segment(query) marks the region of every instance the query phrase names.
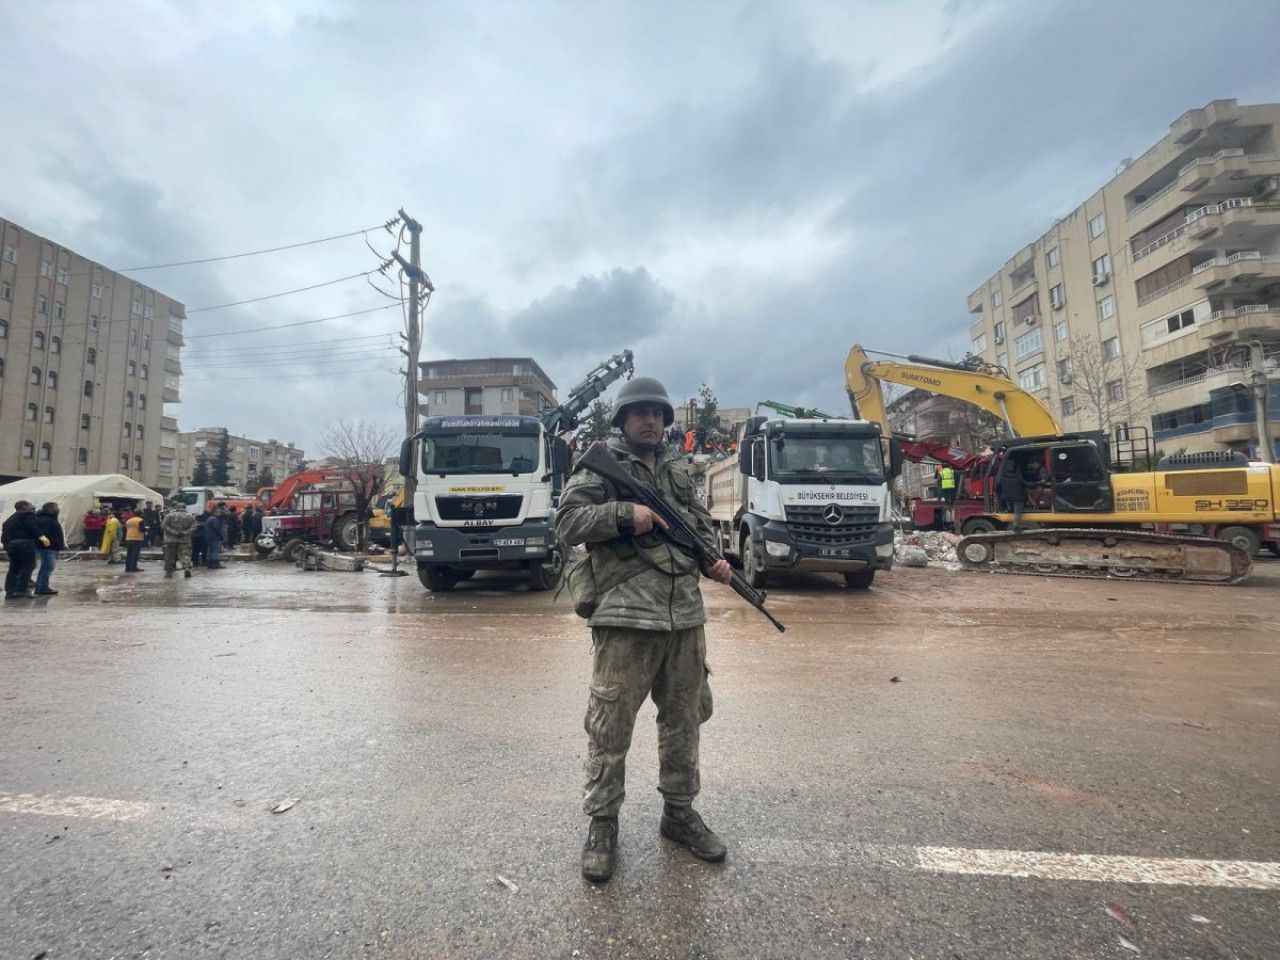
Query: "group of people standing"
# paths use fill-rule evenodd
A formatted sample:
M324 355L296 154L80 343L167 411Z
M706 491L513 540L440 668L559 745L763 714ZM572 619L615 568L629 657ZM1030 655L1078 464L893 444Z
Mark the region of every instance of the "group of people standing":
M22 500L15 503L13 515L6 519L0 532L0 543L7 553L9 560L5 583L5 600L28 599L37 595L55 595L59 592L50 587L50 580L59 552L66 549L64 533L58 518L59 510L57 503L47 502L37 511L31 502ZM34 592L31 588L31 575L38 561L39 566Z

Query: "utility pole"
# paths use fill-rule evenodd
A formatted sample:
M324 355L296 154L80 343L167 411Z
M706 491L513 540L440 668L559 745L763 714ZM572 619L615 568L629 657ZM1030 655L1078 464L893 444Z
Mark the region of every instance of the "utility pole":
M407 344L407 356L405 413L406 437L413 437L419 430L419 397L418 382L421 342L420 309L422 305L422 291L434 292L434 287L426 273L422 271L420 260L420 243L421 225L401 208L398 213L410 235L410 257L408 262L396 251L392 254L409 279L408 328L405 333ZM404 499L406 506L411 505L416 486L416 479L413 475L405 476Z
M1268 410L1269 392L1269 382L1265 368L1265 355L1262 343L1256 339L1248 343L1252 373L1251 377L1255 411L1255 419L1259 442L1259 459L1266 463L1275 463L1273 441L1270 434Z

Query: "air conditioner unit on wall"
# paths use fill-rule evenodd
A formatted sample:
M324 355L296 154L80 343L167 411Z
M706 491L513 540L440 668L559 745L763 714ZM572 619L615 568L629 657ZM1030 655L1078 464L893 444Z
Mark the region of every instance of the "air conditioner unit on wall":
M1059 379L1060 384L1068 384L1072 383L1072 373L1064 373Z
M1053 310L1061 310L1065 305L1065 300L1061 300L1051 304Z
M1027 317L1024 322L1028 325L1034 325L1038 322L1039 316L1034 314Z
M1005 337L998 334L994 336L994 342L997 346L1005 343Z
M1110 273L1103 273L1101 274L1095 274L1092 279L1092 284L1096 287L1104 285L1110 280Z

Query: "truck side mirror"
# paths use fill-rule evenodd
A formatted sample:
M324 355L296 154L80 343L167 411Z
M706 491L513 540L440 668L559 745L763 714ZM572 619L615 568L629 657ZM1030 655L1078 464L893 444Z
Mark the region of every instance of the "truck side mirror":
M890 465L890 474L891 478L896 478L901 474L904 463L904 458L902 446L900 440L895 437L891 437L889 441Z
M765 450L763 442L754 442L751 447L751 474L757 481L764 481L766 477L765 460Z
M411 437L402 441L399 458L399 471L403 477L407 478L414 475L413 462L414 445L415 440Z
M752 473L751 460L753 445L748 442L744 442L740 447L738 453L738 470L740 474L749 475Z
M567 442L561 438L555 438L552 444L552 472L558 476L563 476L568 474L570 470L570 450Z

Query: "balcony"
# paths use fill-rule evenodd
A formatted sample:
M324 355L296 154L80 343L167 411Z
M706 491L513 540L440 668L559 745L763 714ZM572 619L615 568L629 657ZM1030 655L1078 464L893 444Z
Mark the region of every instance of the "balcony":
M1267 280L1280 279L1280 256L1266 255L1257 250L1248 250L1210 259L1193 266L1189 280L1198 289L1207 289L1229 283L1247 282L1256 279Z
M1200 331L1204 336L1215 339L1237 337L1244 338L1261 333L1280 331L1280 305L1268 304L1252 304L1237 307L1231 310L1217 310L1200 325Z
M1209 128L1236 123L1240 115L1237 100L1232 98L1211 101L1203 107L1188 110L1170 125L1170 135L1177 144L1189 144L1200 138Z
M1227 148L1209 156L1196 158L1182 166L1171 181L1148 196L1128 212L1128 219L1143 218L1149 223L1155 223L1175 210L1177 206L1188 201L1191 195L1213 187L1222 192L1247 190L1248 184L1239 181L1250 181L1280 174L1280 158L1273 154L1246 154L1242 148Z
M182 369L180 362L177 358L166 357L163 364L165 372L175 374L182 374Z

